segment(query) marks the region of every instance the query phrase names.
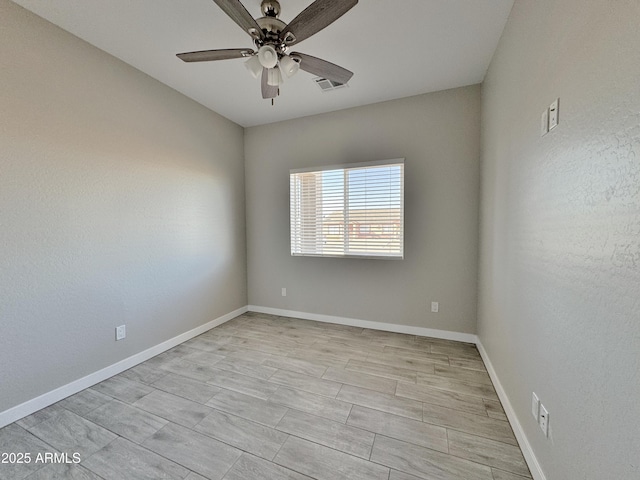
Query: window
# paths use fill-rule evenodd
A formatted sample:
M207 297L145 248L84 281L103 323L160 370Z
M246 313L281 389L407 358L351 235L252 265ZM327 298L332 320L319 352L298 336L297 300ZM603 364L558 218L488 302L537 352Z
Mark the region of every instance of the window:
M290 208L291 252L292 256L318 256L372 258L403 258L404 216L404 158L386 161L294 170L290 170Z

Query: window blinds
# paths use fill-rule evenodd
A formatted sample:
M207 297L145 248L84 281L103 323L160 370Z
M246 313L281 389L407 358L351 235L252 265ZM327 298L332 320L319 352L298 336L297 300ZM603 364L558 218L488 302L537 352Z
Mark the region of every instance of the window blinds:
M291 254L295 256L312 256L386 258L403 258L404 222L404 159L297 170L290 170L290 208Z

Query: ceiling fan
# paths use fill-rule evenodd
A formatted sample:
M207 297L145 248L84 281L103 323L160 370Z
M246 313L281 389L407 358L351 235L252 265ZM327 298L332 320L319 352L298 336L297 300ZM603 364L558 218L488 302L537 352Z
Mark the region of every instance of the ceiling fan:
M290 52L291 47L315 34L335 21L356 5L359 0L316 0L288 24L279 19L280 5L277 0L262 0L261 5L263 17L254 19L239 0L213 0L227 15L252 37L257 51L247 48L210 50L181 53L176 56L186 62L213 61L240 58L249 58L244 64L255 78L261 77L262 98L272 100L279 95L279 88L285 77L290 78L300 69L340 84L346 84L354 74L348 70L324 60L300 52Z

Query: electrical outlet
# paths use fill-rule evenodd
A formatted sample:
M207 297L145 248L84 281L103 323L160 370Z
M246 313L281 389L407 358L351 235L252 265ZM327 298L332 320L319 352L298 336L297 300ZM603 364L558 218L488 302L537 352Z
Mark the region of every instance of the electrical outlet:
M539 416L539 407L540 403L539 399L535 393L534 391L532 394L531 413L534 419L538 422Z
M542 403L540 403L539 410L539 425L545 437L548 437L549 423L549 413Z
M287 295L287 289L283 287L281 290L281 293L283 297L286 297Z
M118 341L124 339L126 336L126 327L125 325L121 325L121 326L116 327L116 341Z
M431 302L431 312L436 313L440 312L439 311L439 302Z

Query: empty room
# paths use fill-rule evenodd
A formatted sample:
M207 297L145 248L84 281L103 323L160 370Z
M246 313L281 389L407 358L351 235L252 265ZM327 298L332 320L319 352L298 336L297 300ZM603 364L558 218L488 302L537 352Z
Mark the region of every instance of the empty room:
M640 480L640 2L636 0L107 0L0 0L0 480Z

